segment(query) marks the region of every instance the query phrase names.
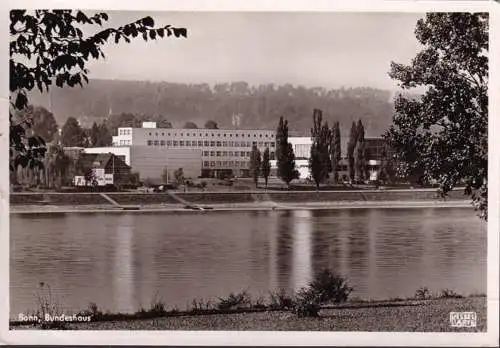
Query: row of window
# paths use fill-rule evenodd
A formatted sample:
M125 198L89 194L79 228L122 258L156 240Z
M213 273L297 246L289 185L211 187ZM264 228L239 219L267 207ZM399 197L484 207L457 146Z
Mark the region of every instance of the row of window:
M131 140L120 140L119 143L119 145L131 145Z
M202 137L204 133L198 133L194 132L192 133L186 132L188 133L180 132L182 133L172 132L148 132L147 134L150 136L165 136L165 134L168 136L177 136L177 134L188 137L190 136L195 137L197 136ZM245 134L234 133L205 133L204 136L207 137L211 136L212 137L234 137L240 137L244 138ZM272 138L275 136L271 134L264 134L253 134L254 139L258 137L261 138ZM253 136L249 133L245 137L249 138Z
M261 147L269 147L274 148L276 143L272 142L250 142L216 141L206 141L174 140L148 140L147 143L148 146L157 146L190 147L250 147L254 145Z
M131 135L132 133L131 129L119 129L118 132L119 135Z
M252 152L246 151L203 151L203 156L206 157L247 157L249 158ZM270 152L270 159L274 159L274 152Z
M203 163L203 167L207 168L208 167L216 167L229 168L227 167L233 168L238 167L242 168L246 168L248 165L248 161L204 161Z

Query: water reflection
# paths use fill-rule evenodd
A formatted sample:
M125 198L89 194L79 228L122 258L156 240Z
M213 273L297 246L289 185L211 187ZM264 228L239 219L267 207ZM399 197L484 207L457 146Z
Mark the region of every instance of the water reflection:
M383 298L412 295L419 286L427 286L436 292L446 287L462 293L486 292L486 226L468 209L342 209L329 211L276 211L193 214L69 214L52 218L17 215L11 215L10 265L11 315L34 308L33 295L40 281L50 284L67 308L83 309L91 302L95 302L106 311L135 311L141 306L148 306L156 295L171 306L183 307L194 298L215 299L244 289L257 296L279 288L291 290L305 285L316 272L329 268L348 277L355 290L353 295L365 298Z
M116 295L114 298L114 307L123 312L128 312L136 310L133 299L133 288L134 280L132 240L133 228L133 219L132 215L121 215L119 219L119 223L116 230L114 258L113 281L114 292Z
M310 210L301 211L299 210L293 212L294 231L293 240L293 289L297 290L307 285L307 283L311 280L312 268L311 261L312 257L311 246L312 222L312 214Z
M293 245L293 225L294 223L292 211L283 211L278 213L278 219L277 223L275 247L276 269L275 277L276 279L276 288L288 289L293 288L293 284L290 279L291 269L293 265L292 257L293 257L292 251Z

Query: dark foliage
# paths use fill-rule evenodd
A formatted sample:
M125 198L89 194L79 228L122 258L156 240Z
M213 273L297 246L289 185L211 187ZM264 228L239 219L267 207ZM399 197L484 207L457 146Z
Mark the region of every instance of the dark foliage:
M393 124L385 136L395 150L398 162L404 164L398 170L409 177L413 176L424 182L437 181L440 186L440 191L444 196L458 184L466 184L465 193L471 195L474 206L479 210L482 217L487 219L487 184L488 154L487 141L488 119L488 56L489 44L488 39L489 17L487 13L461 13L428 13L425 18L418 21L415 32L417 40L424 47L408 65L392 63L390 75L393 79L400 81L400 85L403 89L424 88L426 92L419 98L411 98L400 95L395 98L395 113L393 117Z
M107 28L87 37L83 33L81 26L102 26L108 19L106 12L89 15L82 11L64 10L10 10L10 42L9 46L10 56L9 62L10 76L9 86L10 90L10 171L16 170L18 166L27 167L43 167L42 161L46 152L45 140L41 137L28 132L32 126L32 120L23 116L21 112L29 106L28 94L36 88L40 93L48 91L50 87L72 87L79 86L83 87L83 83L88 83L88 71L85 67L90 59L104 58L103 45L110 41L116 42L130 42L132 38L140 36L145 41L166 36L187 37L186 28L176 28L169 25L159 28L154 28L154 21L150 16L117 28Z

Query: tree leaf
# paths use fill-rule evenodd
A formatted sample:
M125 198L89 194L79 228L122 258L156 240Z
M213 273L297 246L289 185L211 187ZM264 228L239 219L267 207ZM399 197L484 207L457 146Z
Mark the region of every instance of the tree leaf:
M148 16L142 19L142 24L146 27L153 27L154 25L154 21L152 17Z
M20 110L24 109L27 105L28 100L27 99L26 95L23 92L19 91L16 98L15 105L18 110Z
M181 36L187 38L187 29L185 28L172 28L173 32L175 37L179 37Z

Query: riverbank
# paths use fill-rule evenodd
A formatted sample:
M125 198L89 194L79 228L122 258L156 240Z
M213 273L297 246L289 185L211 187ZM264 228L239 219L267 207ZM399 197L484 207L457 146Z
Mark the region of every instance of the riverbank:
M285 210L310 209L365 208L415 208L438 207L470 207L470 202L462 191L453 191L446 199L440 198L434 189L417 189L415 190L374 190L299 192L295 191L285 192L270 191L220 192L202 192L132 193L128 192L110 193L14 193L10 194L10 208L12 213L75 212L113 212L126 210L130 211L153 212L203 210L229 211L238 210Z
M33 214L56 213L121 213L125 212L130 213L183 213L197 211L202 213L211 212L244 211L262 211L301 210L321 210L344 209L366 209L370 208L385 209L440 208L472 208L468 201L460 200L452 201L405 201L401 202L395 201L361 202L309 202L290 204L263 203L207 204L200 206L191 207L180 204L156 204L142 205L138 206L133 209L123 209L123 207L117 207L110 205L73 205L69 206L59 205L10 205L10 214Z
M316 318L299 317L288 311L278 310L242 311L233 313L188 315L180 313L155 318L143 319L114 320L76 323L65 323L65 329L74 330L239 330L272 331L377 331L400 332L483 332L487 330L486 322L487 302L486 297L465 297L463 298L444 298L425 300L382 301L376 302L365 301L348 303L337 306L323 307L320 312L320 316ZM450 312L475 312L477 316L477 326L473 328L456 328L450 326ZM10 329L38 329L32 325L11 325Z

